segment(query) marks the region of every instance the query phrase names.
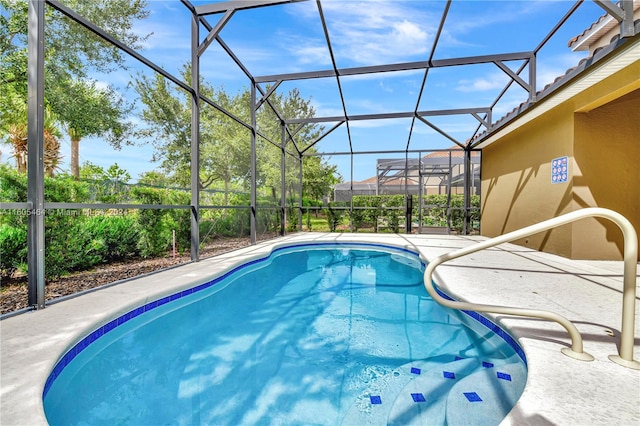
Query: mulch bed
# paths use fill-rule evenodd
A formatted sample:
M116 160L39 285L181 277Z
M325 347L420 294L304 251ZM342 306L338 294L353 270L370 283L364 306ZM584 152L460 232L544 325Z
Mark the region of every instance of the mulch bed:
M102 265L91 270L74 273L67 276L46 280L45 287L45 300L50 300L125 279L134 277L190 261L190 253L174 257L170 255L161 258L143 259L134 259ZM19 276L2 282L0 290L0 305L2 314L11 312L28 307L28 293L26 276ZM204 258L250 245L248 238L220 238L209 244L200 251L200 257Z

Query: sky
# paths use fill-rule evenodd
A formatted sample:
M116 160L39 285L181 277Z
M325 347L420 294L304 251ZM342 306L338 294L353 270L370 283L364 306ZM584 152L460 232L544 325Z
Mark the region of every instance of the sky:
M533 51L573 5L573 1L452 1L435 53L431 51L446 2L420 0L338 1L323 0L322 6L337 68L345 68L428 60L431 54L435 60ZM348 115L485 107L490 107L510 78L494 64L431 68L427 74L425 88L418 103L424 70L341 77L339 87L335 77L282 83L277 92L285 93L297 86L304 99L310 99L318 117L343 115L345 107ZM332 69L332 62L321 23L316 0L237 11L219 34L254 76ZM398 149L423 150L449 148L453 142L422 122L409 119L351 121L348 130L344 124L315 145L321 153L349 152L349 133L354 152L371 152ZM134 26L133 31L143 35L150 34L140 53L175 76L190 59L190 14L178 0L149 0L150 17ZM586 57L586 52L572 52L567 45L571 38L581 33L605 12L592 2L586 0L537 55L537 91ZM153 151L150 145L124 146L119 152L100 139L92 138L80 142L80 162L88 161L106 168L115 163L130 173L134 182L142 172L157 168L159 164L151 162ZM241 92L249 86L249 80L215 41L201 57L201 74L209 84L232 93ZM353 156L353 178L350 155L332 155L327 161L336 165L344 181L360 181L376 175L375 160L379 158L404 158L404 153ZM475 133L479 123L472 115L427 116L428 121L462 144ZM127 59L128 69L92 76L99 83L117 88L125 99L136 100L135 92L128 86L138 71L150 76L134 58ZM517 85L513 85L493 110L494 121L527 99L527 93ZM70 146L67 138L62 138L63 169L68 169ZM522 65L522 60L505 63L514 71ZM212 26L218 22L220 15L211 15L206 18ZM140 118L132 115L131 122L140 124ZM211 1L193 1L196 6ZM325 123L326 131L336 123ZM339 95L341 89L344 96L344 107ZM5 154L1 161L10 161ZM203 28L200 37L207 36Z

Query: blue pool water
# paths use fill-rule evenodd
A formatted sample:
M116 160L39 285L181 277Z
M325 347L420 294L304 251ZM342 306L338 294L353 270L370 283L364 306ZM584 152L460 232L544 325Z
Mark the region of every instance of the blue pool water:
M44 394L44 410L50 425L186 425L323 424L327 425L402 424L497 424L508 413L523 391L526 379L526 364L521 350L508 334L477 314L454 312L434 303L422 285L424 266L413 252L381 246L315 244L278 250L269 257L249 263L214 281L142 306L89 333L62 357L47 381Z

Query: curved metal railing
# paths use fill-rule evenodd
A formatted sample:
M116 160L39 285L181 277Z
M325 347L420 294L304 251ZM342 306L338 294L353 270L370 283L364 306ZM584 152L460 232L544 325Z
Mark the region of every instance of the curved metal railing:
M636 265L638 253L638 241L636 232L631 223L623 216L616 212L602 208L585 208L474 244L468 247L452 251L429 261L424 274L424 285L431 297L441 305L455 309L476 311L528 317L540 318L557 322L567 330L571 338L571 347L561 349L565 355L578 359L587 361L594 360L593 356L583 351L583 344L581 335L573 323L566 318L556 313L550 311L491 305L478 304L448 300L440 296L435 290L432 279L433 272L437 266L447 261L472 253L534 234L588 217L595 217L606 218L617 224L624 234L624 266L621 341L619 349L619 355L610 355L609 359L623 366L634 369L640 369L640 362L633 360L634 328L636 288Z

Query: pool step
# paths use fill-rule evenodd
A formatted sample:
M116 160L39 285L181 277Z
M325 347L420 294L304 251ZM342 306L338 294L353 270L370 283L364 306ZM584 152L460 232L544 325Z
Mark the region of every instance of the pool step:
M392 425L444 425L446 417L446 404L448 396L453 387L460 378L471 374L482 366L478 358L466 358L438 366L422 373L404 387L396 397L387 419L387 424Z
M481 369L458 381L452 388L447 396L446 407L446 418L447 424L458 425L473 424L498 425L520 397L527 379L525 370L520 364L513 363Z
M505 359L490 363L482 361L477 358L467 358L446 362L439 358L408 363L374 380L352 405L342 421L342 425L381 425L498 424L520 396L526 380L526 371L519 362L511 363Z
M428 418L430 424L444 424L446 397L454 381L445 377L445 373L459 377L469 374L479 367L480 363L476 358L468 358L451 361L451 356L443 356L424 360L411 362L395 369L386 375L379 377L356 399L343 419L342 424L346 426L355 425L375 425L424 423L424 419Z

